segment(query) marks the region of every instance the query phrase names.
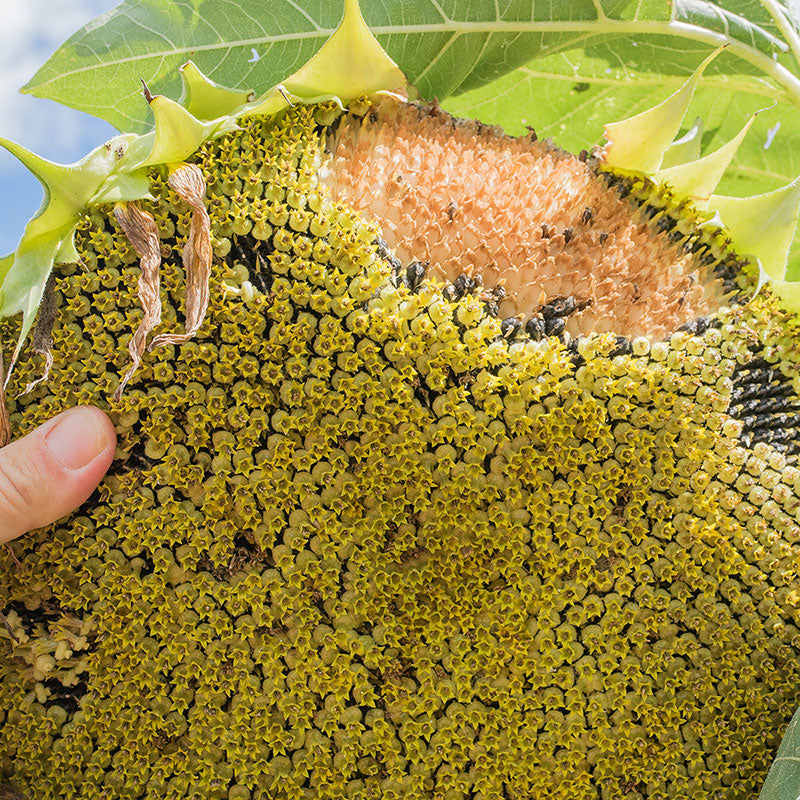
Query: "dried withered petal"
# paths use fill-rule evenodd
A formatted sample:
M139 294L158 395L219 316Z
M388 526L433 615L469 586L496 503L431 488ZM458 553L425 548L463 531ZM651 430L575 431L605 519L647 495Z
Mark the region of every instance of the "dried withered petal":
M4 447L11 439L11 431L9 414L5 399L5 384L6 380L2 349L0 349L0 447Z
M125 388L138 366L145 348L147 334L159 323L161 316L161 303L159 294L161 253L157 226L152 216L141 210L135 202L116 205L114 213L119 224L140 259L141 275L138 282L138 295L144 311L144 316L129 344L129 351L132 359L132 363L114 394L115 399L119 400Z
M209 281L212 257L209 215L205 206L206 183L200 168L192 164L186 164L173 171L167 180L170 186L193 210L190 232L182 253L183 264L186 272L186 315L185 334L163 334L155 337L151 344L151 348L169 344L180 344L193 338L202 324L209 303Z
M57 313L57 306L55 292L55 276L51 273L46 284L33 333L32 340L32 348L34 352L43 356L45 361L45 365L43 373L40 377L28 383L22 394L28 394L34 388L48 379L53 363L53 357L52 353L53 339L52 333Z
M5 392L4 388L5 378L5 373L2 352L0 348L0 448L8 444L11 439L11 430L8 409L5 400ZM7 542L5 545L15 563L20 567L20 563L10 546ZM4 617L0 617L1 620L9 627Z

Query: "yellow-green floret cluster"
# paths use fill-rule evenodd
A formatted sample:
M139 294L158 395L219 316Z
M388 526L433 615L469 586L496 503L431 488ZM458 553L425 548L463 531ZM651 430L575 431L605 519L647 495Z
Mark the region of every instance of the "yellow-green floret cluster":
M16 542L0 562L0 588L6 624L0 631L0 779L31 800L108 799L334 800L360 798L459 800L752 799L761 785L783 729L800 702L800 594L797 589L800 473L793 455L766 442L793 436L798 323L764 293L748 307L721 308L698 328L622 344L613 334L537 337L492 315L479 288L455 292L440 281L398 271L378 226L333 197L319 178L334 107L299 107L273 119L252 118L190 158L205 175L214 254L208 312L196 338L148 352L119 400L112 397L131 362L127 346L143 315L135 293L140 260L108 206L93 208L77 231L82 263L56 267L53 372L26 395L21 390L42 372L42 356L22 357L9 389L15 435L78 402L108 408L119 432L118 458L96 494L71 518ZM153 201L141 204L159 224L163 312L159 332L182 332L186 293L181 258L193 210L153 171Z

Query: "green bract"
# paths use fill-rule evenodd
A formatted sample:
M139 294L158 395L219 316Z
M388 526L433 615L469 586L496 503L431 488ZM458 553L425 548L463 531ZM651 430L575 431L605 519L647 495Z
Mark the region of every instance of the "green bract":
M345 0L345 13L340 27L314 57L296 73L254 99L251 93L223 89L208 79L190 62L183 67L184 93L180 103L144 90L155 119L153 131L143 135L123 134L100 146L78 163L63 166L40 158L19 145L1 138L0 143L35 173L45 189L43 204L35 217L29 222L15 252L0 261L0 319L22 312L23 318L19 340L11 363L12 369L32 325L54 262L78 260L71 239L82 213L91 205L105 202L138 200L149 196L148 167L183 161L203 143L235 129L238 117L276 114L295 103L315 103L334 98L341 105L361 96L402 89L407 81L398 67L383 51L364 23L357 0Z

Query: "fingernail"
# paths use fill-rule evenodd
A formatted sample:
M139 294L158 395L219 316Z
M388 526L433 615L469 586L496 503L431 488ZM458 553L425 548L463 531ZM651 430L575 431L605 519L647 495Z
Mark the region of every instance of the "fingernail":
M78 407L63 413L46 437L46 445L50 452L61 465L70 470L78 470L85 466L108 447L108 430L98 413L87 407Z

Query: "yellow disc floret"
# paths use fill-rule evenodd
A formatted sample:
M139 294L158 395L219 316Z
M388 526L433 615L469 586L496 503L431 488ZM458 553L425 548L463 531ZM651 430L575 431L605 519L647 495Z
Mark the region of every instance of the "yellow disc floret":
M685 330L625 340L603 331L568 340L550 321L582 312L547 291L541 329L498 317L491 283L425 273L412 240L402 262L384 240L377 207L357 210L331 192L329 143L345 131L377 124L387 100L342 114L334 103L297 107L275 118L251 117L189 158L205 179L212 252L207 311L193 337L187 337L186 244L198 229L194 208L159 169L151 171L151 199L137 206L155 222L160 242L160 322L151 329L166 345L149 350L130 343L155 318L137 300L143 254L110 204L93 207L79 222L76 243L82 262L55 268L52 363L49 379L20 394L45 365L43 355L22 356L9 388L12 429L19 435L75 402L107 407L119 431L119 458L96 494L72 517L17 542L0 562L5 627L0 627L0 779L36 800L79 798L287 798L609 798L752 798L759 789L783 728L799 702L797 417L798 317L782 312L766 290L747 307L710 301L701 320L687 311ZM674 225L728 272L709 281L749 285L728 247L694 230L672 205L668 225L639 221L652 249L669 252ZM639 219L649 190L644 181L621 193L592 163L568 164L592 191L617 193L607 202ZM133 357L141 358L124 392L114 397ZM703 261L674 273L703 277ZM543 158L569 158L542 147Z

